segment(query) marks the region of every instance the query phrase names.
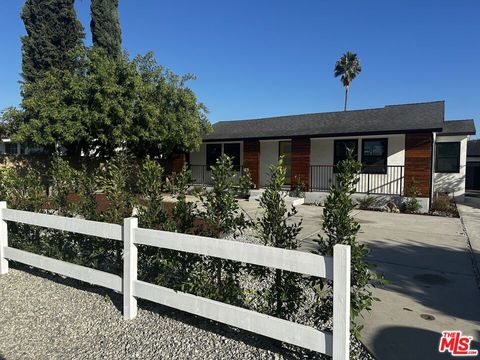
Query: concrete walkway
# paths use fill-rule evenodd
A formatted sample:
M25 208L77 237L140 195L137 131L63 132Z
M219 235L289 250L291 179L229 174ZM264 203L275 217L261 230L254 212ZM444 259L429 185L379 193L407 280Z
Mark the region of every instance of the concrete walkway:
M461 219L437 217L420 215L395 214L366 211L356 211L355 216L362 226L359 241L368 245L371 250L370 261L376 265L376 271L384 275L389 283L373 289L373 295L382 301L375 302L371 312L365 312L358 322L364 325L361 340L378 359L433 359L452 358L449 354L438 354L438 346L442 330L461 330L464 334L474 336L473 348L480 349L480 292L476 284L467 239ZM297 218L303 217L303 229L300 235L303 250L308 251L316 248L314 241L321 232L321 216L323 208L303 205L297 207L298 213ZM260 215L258 204L245 202L240 205L252 218ZM472 214L471 223L480 223L478 215Z
M462 204L457 204L458 209L460 213L463 223L467 233L473 254L474 258L476 261L476 266L477 276L480 277L480 197L469 197L467 196Z

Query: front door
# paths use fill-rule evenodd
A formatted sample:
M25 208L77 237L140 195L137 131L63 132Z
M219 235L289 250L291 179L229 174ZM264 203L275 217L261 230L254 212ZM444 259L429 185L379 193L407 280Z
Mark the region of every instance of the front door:
M291 182L291 159L292 161L291 152L291 141L280 141L279 144L279 159L282 155L283 157L283 162L286 169L285 184L290 186Z

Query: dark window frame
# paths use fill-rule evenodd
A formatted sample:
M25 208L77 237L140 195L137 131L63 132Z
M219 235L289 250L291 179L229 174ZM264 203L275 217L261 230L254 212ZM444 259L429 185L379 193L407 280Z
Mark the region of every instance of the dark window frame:
M457 141L453 141L451 142L440 142L436 143L435 160L435 172L438 173L460 173L460 166L461 146L461 142ZM449 170L441 169L440 170L438 161L439 157L439 148L443 145L455 145L458 152L456 158L456 162L457 162L455 170ZM444 157L440 157L444 159L446 158Z
M356 160L358 160L358 143L359 139L349 138L351 139L338 139L334 140L334 145L333 143L334 148L333 155L333 171L337 173L337 166L340 161L345 160L343 159L338 160L339 154L337 154L337 143L342 142L355 142L356 144L354 150L354 152Z
M211 166L215 165L215 164L217 160L223 153L223 144L221 143L212 143L208 144L207 142L206 147L206 157L205 159L206 163L206 167L207 171L210 171L211 170ZM214 161L209 161L209 156L210 152L209 152L208 148L213 146L214 147L220 147L220 151L218 156L217 157Z
M388 138L369 138L365 139L362 139L361 161L362 165L362 173L379 174L387 174L388 158ZM364 161L366 157L373 157L370 155L365 156L365 143L371 141L380 141L385 144L384 147L383 164L378 166L373 167L370 165L366 165Z
M206 143L206 155L205 159L206 163L206 171L210 171L212 166L215 165L217 159L221 156L225 154L225 146L238 146L238 157L232 157L233 167L235 171L241 171L242 143L240 142L229 142L227 143L223 142L221 143ZM210 146L219 147L220 149L219 153L215 161L209 161L209 154L208 147Z
M19 154L18 151L18 145L17 143L9 142L5 142L4 145L4 153L7 155L15 156ZM15 149L14 152L8 151L7 150L7 146L10 147L14 146Z
M232 163L235 171L240 171L241 169L241 143L237 142L233 142L235 143L222 143L222 154L225 154L232 158ZM227 148L229 146L238 146L238 156L230 156L225 150L226 146Z

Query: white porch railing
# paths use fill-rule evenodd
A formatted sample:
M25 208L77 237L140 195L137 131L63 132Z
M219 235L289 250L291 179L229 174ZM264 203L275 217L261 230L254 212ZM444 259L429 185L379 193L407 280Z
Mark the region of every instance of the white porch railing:
M8 274L8 259L79 280L111 289L124 295L124 319L134 319L137 313L136 298L141 298L271 338L332 356L335 360L349 359L350 309L350 247L345 245L335 245L333 258L296 251L213 238L138 228L136 218L125 218L123 226L119 225L8 209L5 202L0 202L0 274ZM334 311L333 318L333 333L320 331L310 327L242 308L137 280L137 244L198 254L285 270L333 280ZM124 242L124 268L123 277L16 249L8 246L8 221L16 222L110 239Z

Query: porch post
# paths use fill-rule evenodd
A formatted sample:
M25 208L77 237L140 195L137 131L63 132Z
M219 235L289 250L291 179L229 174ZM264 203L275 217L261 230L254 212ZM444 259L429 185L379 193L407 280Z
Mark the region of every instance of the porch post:
M304 184L303 191L309 191L310 186L310 153L311 143L310 138L292 138L292 159L291 172L291 187L293 188L297 182L297 178L301 180Z
M259 140L245 140L243 144L243 150L244 154L243 159L243 167L249 169L252 180L256 188L259 188L259 175L260 153L260 144Z

